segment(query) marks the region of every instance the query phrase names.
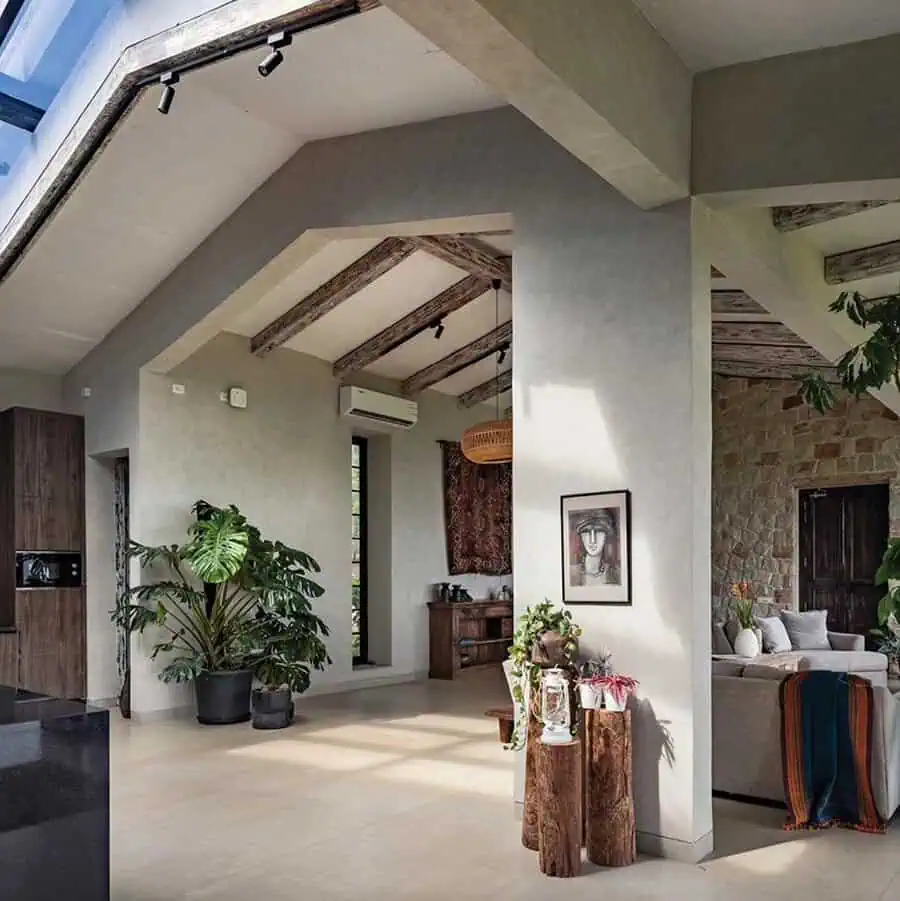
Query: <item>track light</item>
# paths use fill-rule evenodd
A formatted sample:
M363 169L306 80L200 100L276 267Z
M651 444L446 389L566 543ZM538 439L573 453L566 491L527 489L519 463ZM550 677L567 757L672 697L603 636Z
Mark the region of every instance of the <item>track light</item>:
M179 81L179 75L174 72L166 72L160 78L160 82L162 89L158 105L158 111L164 115L168 114L175 96L175 86Z
M434 336L433 336L435 340L439 340L444 332L445 331L445 327L441 319L437 324L435 329Z
M497 365L500 366L504 363L507 353L507 348L504 347L500 349L497 359Z
M284 32L280 32L269 36L267 40L267 45L271 48L270 52L258 66L258 71L261 77L267 77L280 66L284 58L280 48L290 45L292 41L292 36Z

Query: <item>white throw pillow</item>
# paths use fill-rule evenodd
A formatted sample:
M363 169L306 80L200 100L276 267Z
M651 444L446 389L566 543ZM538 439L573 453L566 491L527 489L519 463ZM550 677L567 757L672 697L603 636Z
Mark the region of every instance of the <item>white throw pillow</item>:
M790 639L791 645L794 650L830 650L831 648L827 633L827 610L814 610L800 613L783 611L781 617Z
M757 621L763 637L763 650L767 653L775 653L788 652L792 650L791 640L781 618L777 616L761 617Z

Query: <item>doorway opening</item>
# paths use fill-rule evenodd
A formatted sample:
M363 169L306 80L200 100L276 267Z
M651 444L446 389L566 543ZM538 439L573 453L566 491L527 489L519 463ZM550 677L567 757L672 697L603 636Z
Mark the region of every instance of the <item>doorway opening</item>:
M801 490L799 496L799 610L827 609L829 627L832 631L867 635L877 624L877 608L882 591L875 583L875 575L880 564L889 536L889 488L887 483Z

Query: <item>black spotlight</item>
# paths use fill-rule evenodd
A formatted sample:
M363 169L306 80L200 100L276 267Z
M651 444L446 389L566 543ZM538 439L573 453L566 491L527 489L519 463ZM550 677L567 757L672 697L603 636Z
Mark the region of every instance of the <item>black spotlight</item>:
M507 352L507 348L502 348L499 352L497 359L497 365L499 366L503 364L506 358Z
M258 66L258 72L263 77L267 77L280 66L284 58L280 48L290 45L293 37L285 32L281 32L270 36L267 40L267 45L272 48L270 52Z
M434 334L434 339L439 340L445 331L445 327L442 320L437 323Z
M175 86L179 81L179 74L172 72L164 73L160 78L160 84L163 85L158 105L158 111L164 115L168 114L175 96Z

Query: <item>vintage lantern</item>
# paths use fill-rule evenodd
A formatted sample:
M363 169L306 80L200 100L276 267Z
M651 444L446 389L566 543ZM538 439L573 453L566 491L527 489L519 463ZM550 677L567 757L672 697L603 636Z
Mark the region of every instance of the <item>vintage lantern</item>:
M542 742L546 744L558 744L571 742L571 714L569 684L566 674L562 669L555 667L544 672L541 687L541 717L544 724L541 737Z

